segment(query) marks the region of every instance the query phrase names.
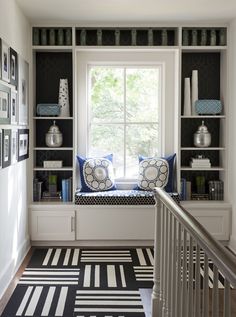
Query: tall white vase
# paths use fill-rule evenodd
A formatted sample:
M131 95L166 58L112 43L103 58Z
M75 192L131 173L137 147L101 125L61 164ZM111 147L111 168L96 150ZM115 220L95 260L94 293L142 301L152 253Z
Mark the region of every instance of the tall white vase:
M185 78L184 81L184 108L183 115L186 116L191 116L191 102L190 85L190 78Z
M197 114L195 108L195 101L198 100L198 70L193 70L192 73L192 115L196 115Z
M68 79L60 79L59 90L59 98L58 102L61 108L60 117L69 117L70 115L69 101L68 84Z

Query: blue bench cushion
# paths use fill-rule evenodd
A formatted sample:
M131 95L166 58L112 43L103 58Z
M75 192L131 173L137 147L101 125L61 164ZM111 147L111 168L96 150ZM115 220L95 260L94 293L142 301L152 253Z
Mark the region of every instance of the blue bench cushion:
M75 195L75 204L80 205L154 205L155 203L154 195L152 191L134 190L112 190L114 191L96 192L92 192L92 193L77 191ZM178 198L178 194L174 193L170 195L174 198Z

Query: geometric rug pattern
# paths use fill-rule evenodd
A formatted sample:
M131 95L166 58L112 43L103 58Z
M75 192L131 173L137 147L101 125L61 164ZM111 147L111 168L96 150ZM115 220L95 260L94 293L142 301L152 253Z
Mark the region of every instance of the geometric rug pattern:
M153 287L153 276L154 252L152 248L92 249L66 248L51 248L43 249L39 248L35 249L27 267L23 273L12 296L1 317L31 316L36 317L47 316L52 317L56 316L69 317L144 317L145 315L140 293L140 289ZM208 282L209 288L213 288L213 264L210 259L208 262ZM200 255L200 260L201 288L203 287L204 265L204 254L201 250ZM224 277L219 273L218 288L224 288ZM193 250L193 262L196 263L196 250ZM195 284L195 276L193 276L193 288ZM190 252L187 251L187 258ZM195 272L195 264L193 269Z
M153 274L154 254L152 248L123 249L94 249L62 248L51 248L47 249L35 249L30 261L21 278L1 317L30 316L47 316L51 317L56 316L75 317L145 317L144 311L139 288L153 288Z

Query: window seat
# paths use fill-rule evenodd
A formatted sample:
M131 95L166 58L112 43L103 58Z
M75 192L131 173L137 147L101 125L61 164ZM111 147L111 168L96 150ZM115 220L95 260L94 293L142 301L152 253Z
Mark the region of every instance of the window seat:
M93 241L103 241L105 246L108 242L120 245L122 241L128 245L136 245L135 240L138 245L150 245L153 243L155 226L155 201L153 192L149 191L135 190L112 190L114 191L94 192L90 193L77 191L75 195L75 203L78 207L76 213L77 222L76 223L76 239L80 241L90 241L90 246ZM178 198L178 194L170 194L172 195Z
M155 201L154 197L153 192L149 191L137 190L114 190L110 191L92 192L82 192L78 190L75 195L75 204L80 205L155 205ZM170 193L171 197L173 197L178 203L179 197L177 193Z

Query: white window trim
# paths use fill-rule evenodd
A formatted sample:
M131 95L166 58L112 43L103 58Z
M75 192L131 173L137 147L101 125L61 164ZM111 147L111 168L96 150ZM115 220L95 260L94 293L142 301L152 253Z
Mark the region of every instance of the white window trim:
M76 82L75 87L79 87L75 95L75 112L76 124L75 129L77 133L76 145L77 144L76 152L83 156L87 157L88 117L87 82L88 84L87 71L89 65L117 65L122 64L146 66L161 65L162 90L161 99L162 110L160 115L161 131L161 142L162 146L161 150L162 156L178 152L179 139L178 138L178 119L179 85L179 52L175 49L89 49L77 49L75 55L76 62L75 79ZM118 188L121 187L133 186L133 181L127 180L123 182L118 183ZM78 173L78 164L77 171Z

